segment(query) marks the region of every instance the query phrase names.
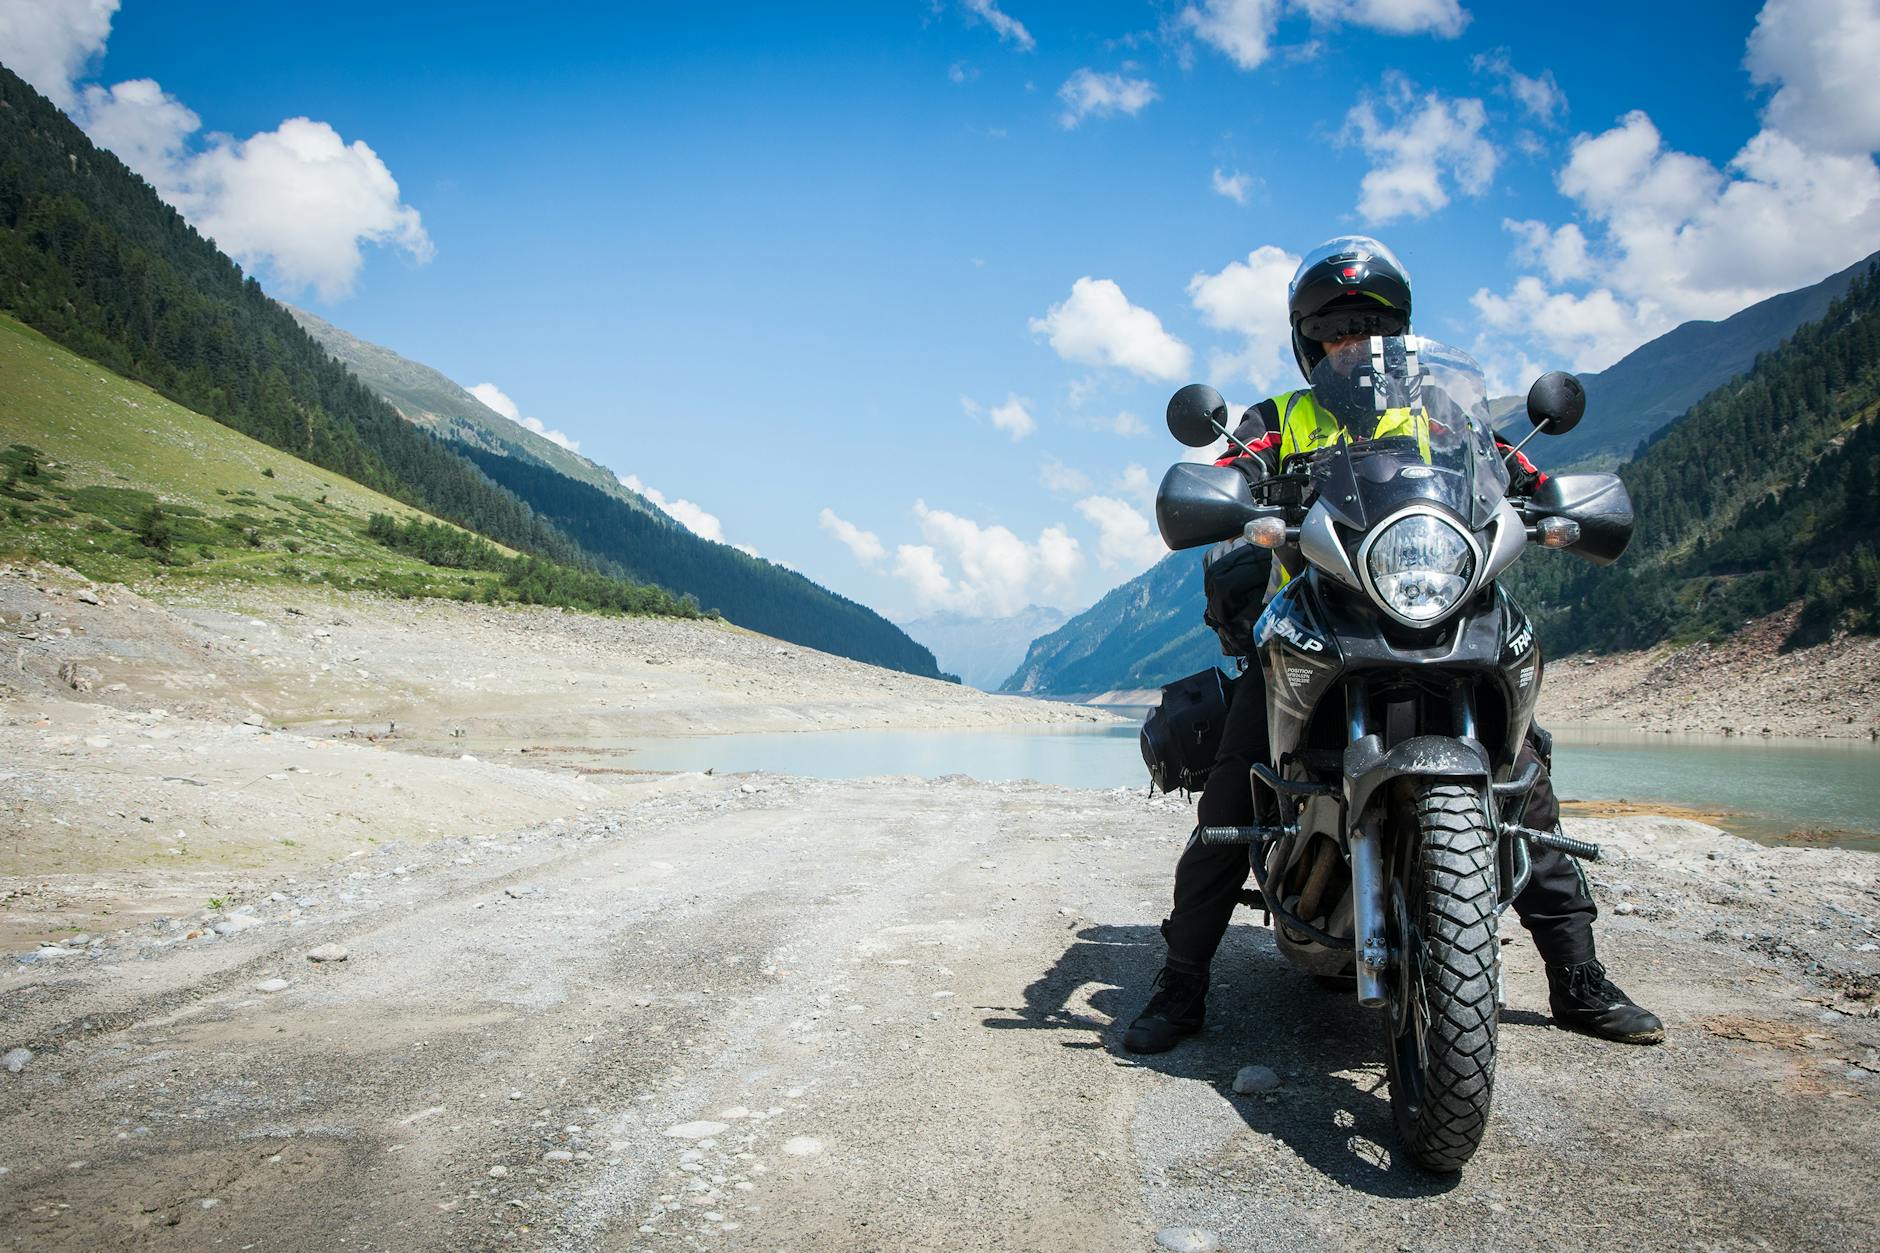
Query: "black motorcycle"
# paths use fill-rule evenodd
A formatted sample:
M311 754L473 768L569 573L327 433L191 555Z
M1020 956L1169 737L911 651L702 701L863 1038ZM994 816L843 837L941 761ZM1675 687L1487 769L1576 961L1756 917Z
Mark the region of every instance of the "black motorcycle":
M1274 919L1277 948L1297 967L1323 977L1354 980L1359 1005L1382 1009L1393 1114L1412 1158L1430 1170L1457 1171L1480 1145L1491 1101L1501 977L1497 920L1528 879L1530 842L1593 858L1597 847L1521 825L1538 766L1512 773L1539 694L1543 661L1530 620L1497 583L1531 540L1606 565L1627 547L1634 518L1625 486L1615 475L1553 475L1528 499L1510 500L1508 467L1491 434L1485 378L1469 355L1417 337L1392 337L1325 359L1313 376L1313 397L1337 422L1333 444L1288 458L1264 478L1227 465L1176 463L1163 478L1156 503L1160 531L1172 550L1241 537L1275 551L1276 566L1288 573L1252 633L1268 690L1271 761L1251 767L1259 826L1200 829L1198 840L1247 845L1260 904ZM1169 404L1169 429L1183 444L1204 448L1228 434L1226 406L1212 387L1189 385ZM1577 380L1556 372L1535 383L1527 410L1538 431L1562 434L1578 423L1585 401Z

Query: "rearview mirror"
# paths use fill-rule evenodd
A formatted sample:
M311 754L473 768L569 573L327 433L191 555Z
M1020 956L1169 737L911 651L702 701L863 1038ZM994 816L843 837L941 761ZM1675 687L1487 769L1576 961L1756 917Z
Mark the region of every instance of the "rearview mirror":
M1238 536L1250 518L1257 514L1247 477L1234 467L1180 462L1170 467L1159 486L1156 501L1157 524L1162 538L1171 550L1191 548Z
M1227 411L1226 404L1220 393L1209 385L1196 383L1182 387L1169 400L1166 417L1169 431L1181 443L1190 447L1205 447L1218 440L1226 429Z
M1542 375L1531 387L1526 403L1528 415L1535 426L1550 435L1562 435L1573 429L1585 412L1585 393L1579 380L1569 373L1554 371Z

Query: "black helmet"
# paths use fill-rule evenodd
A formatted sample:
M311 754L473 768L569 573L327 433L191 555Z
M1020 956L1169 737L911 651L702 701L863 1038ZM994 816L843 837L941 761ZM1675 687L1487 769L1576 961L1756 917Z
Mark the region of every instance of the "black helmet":
M1354 335L1393 336L1408 332L1412 297L1408 274L1393 253L1378 240L1361 236L1343 236L1326 241L1304 257L1289 286L1289 308L1295 358L1307 379L1324 356L1322 343Z

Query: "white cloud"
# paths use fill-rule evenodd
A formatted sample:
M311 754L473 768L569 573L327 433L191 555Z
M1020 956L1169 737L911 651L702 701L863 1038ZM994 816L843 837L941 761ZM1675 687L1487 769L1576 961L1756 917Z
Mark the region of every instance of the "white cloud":
M1874 82L1875 67L1880 65L1880 7L1871 0L1768 0L1748 41L1745 64L1756 84L1778 86L1765 111L1765 124L1800 143L1825 152L1863 156L1880 147L1880 93Z
M1477 72L1485 72L1500 80L1504 91L1516 101L1530 117L1545 125L1551 125L1567 111L1567 100L1550 69L1544 69L1539 76L1528 76L1515 69L1505 48L1492 53L1478 54L1472 62Z
M972 14L992 27L1001 41L1012 43L1019 51L1031 51L1035 46L1035 41L1023 23L1003 12L994 0L964 0L964 7Z
M961 408L972 418L987 418L995 428L1006 431L1015 443L1036 432L1036 422L1029 410L1030 400L1009 393L1005 400L989 409L971 397L960 396Z
M524 416L515 402L493 383L483 382L467 389L476 399L501 416L524 427L572 452L579 451L579 442L558 430L551 429L534 417Z
M1224 54L1242 69L1253 69L1264 63L1274 51L1273 40L1284 11L1302 12L1323 29L1347 23L1394 35L1429 34L1450 39L1457 36L1470 20L1458 0L1204 0L1199 6L1189 5L1182 10L1176 22Z
M1724 168L1669 146L1649 115L1636 110L1602 133L1576 137L1557 185L1576 204L1580 221L1554 228L1539 222L1513 223L1519 257L1548 275L1523 274L1505 294L1478 290L1473 301L1501 340L1479 348L1505 358L1517 352L1565 359L1577 370L1601 369L1642 342L1692 318L1722 318L1768 296L1813 282L1862 258L1880 242L1880 173L1870 153L1880 141L1880 103L1865 81L1880 41L1880 9L1867 2L1768 0L1749 39L1745 64L1756 81L1776 88L1763 114L1763 129L1749 139Z
M1141 512L1124 500L1108 496L1095 495L1079 500L1075 507L1099 532L1098 563L1107 570L1118 571L1132 577L1166 555L1168 550L1158 534Z
M832 509L825 507L820 511L819 522L822 529L830 533L850 550L856 561L866 567L876 567L886 558L886 549L876 534L862 529L838 516Z
M1087 493L1092 485L1087 475L1066 465L1055 457L1047 457L1041 465L1040 480L1051 492L1072 495Z
M1187 374L1192 360L1191 349L1166 331L1154 313L1131 304L1115 281L1084 276L1075 281L1068 299L1050 308L1044 317L1031 319L1028 326L1033 333L1046 335L1053 349L1065 360L1116 366L1151 380L1172 381Z
M209 135L201 149L191 149L191 138L202 126L197 115L151 79L87 86L74 116L99 144L112 150L223 250L250 267L265 266L275 280L291 290L311 288L326 302L348 295L363 264L362 243L397 247L422 263L435 251L416 209L403 202L395 179L379 156L362 141L346 142L329 124L298 116L243 140L220 134Z
M693 502L683 499L668 499L664 494L644 483L635 475L616 475L617 479L622 485L639 494L700 538L720 543L726 543L720 519ZM741 551L746 551L755 557L756 551L739 546Z
M1419 97L1403 76L1389 73L1381 112L1377 100L1364 99L1347 115L1345 135L1354 136L1372 160L1372 169L1362 178L1359 213L1368 223L1377 224L1405 218L1424 218L1448 204L1450 183L1469 196L1486 192L1500 157L1482 133L1488 119L1481 100L1446 98L1433 91Z
M1593 269L1586 239L1579 225L1569 223L1553 229L1541 221L1504 219L1502 227L1517 236L1516 259L1524 264L1539 265L1554 282L1577 281L1588 277Z
M1454 38L1460 34L1471 19L1458 0L1299 0L1299 5L1318 23L1325 26L1347 23L1394 35L1428 34L1443 38Z
M1230 175L1223 172L1221 168L1215 167L1212 173L1211 186L1216 193L1243 205L1247 204L1253 181L1250 175L1237 171Z
M1133 463L1128 465L1118 477L1116 485L1119 490L1136 497L1152 497L1156 486L1145 467Z
M1142 436L1148 433L1148 429L1141 419L1130 411L1120 411L1114 414L1097 416L1081 416L1075 419L1078 424L1088 428L1127 438Z
M1264 245L1251 252L1245 261L1233 261L1216 274L1198 273L1191 278L1187 290L1194 306L1208 325L1243 337L1240 350L1214 354L1210 363L1214 378L1245 380L1264 390L1295 367L1291 349L1291 334L1286 290L1301 258L1273 245Z
M1133 117L1158 97L1154 84L1144 79L1127 77L1117 73L1098 72L1086 67L1075 70L1059 89L1058 97L1064 106L1058 120L1065 129L1073 129L1088 116L1108 117L1119 113Z
M78 98L74 83L84 76L89 61L103 53L120 0L0 0L0 61L62 109L70 110Z
M1063 603L1074 593L1074 580L1084 563L1079 542L1060 526L1046 527L1036 540L1028 543L1001 525L986 526L917 501L915 512L925 544L897 546L893 573L908 583L922 612L943 609L984 616L1007 616L1032 603Z

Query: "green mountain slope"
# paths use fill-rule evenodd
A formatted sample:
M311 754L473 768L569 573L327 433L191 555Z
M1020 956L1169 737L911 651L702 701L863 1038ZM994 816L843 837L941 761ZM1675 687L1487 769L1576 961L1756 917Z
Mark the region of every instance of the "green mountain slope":
M1880 427L1880 271L1869 271L1818 321L1758 360L1748 374L1708 396L1657 437L1635 462L1621 469L1641 519L1633 545L1621 564L1604 570L1573 563L1523 561L1511 586L1536 615L1551 652L1610 649L1729 634L1749 620L1802 600L1803 614L1791 643L1809 643L1836 629L1880 633L1880 569L1872 527L1880 511Z
M261 583L315 583L401 595L534 603L693 616L695 611L666 592L516 555L187 409L68 351L12 319L0 314L0 558L53 561L99 579L118 581L156 577L175 582L206 578Z
M1879 252L1811 286L1773 296L1719 322L1691 321L1643 345L1604 371L1583 376L1589 419L1567 435L1537 440L1537 452L1551 466L1581 465L1608 469L1635 456L1638 447L1710 393L1751 368L1759 354L1774 349L1801 327L1820 320L1834 301L1845 295L1853 281L1880 258Z
M385 494L517 548L560 561L581 561L577 548L439 442L409 424L321 349L280 306L111 153L97 148L67 117L10 71L0 66L0 306L64 346L230 427Z
M360 338L304 310L285 305L289 313L326 351L399 411L408 421L441 437L501 455L525 458L593 487L641 511L666 517L641 496L625 486L608 469L498 414L441 372Z
M1172 552L1145 573L1117 587L1055 631L1033 641L1018 669L1000 686L1000 691L1063 697L1088 697L1119 689L1153 688L1222 661L1218 639L1202 622L1203 590L1201 551Z

